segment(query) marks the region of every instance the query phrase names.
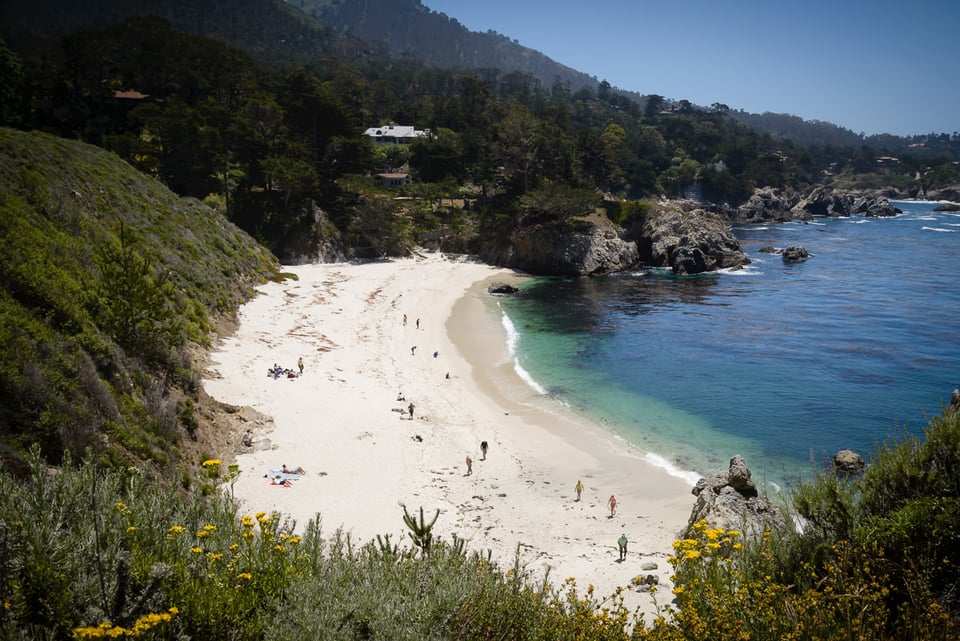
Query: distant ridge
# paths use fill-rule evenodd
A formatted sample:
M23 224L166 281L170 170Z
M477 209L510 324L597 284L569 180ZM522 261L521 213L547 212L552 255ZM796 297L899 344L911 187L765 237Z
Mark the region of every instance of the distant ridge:
M599 83L597 78L566 66L501 34L492 31L485 33L471 31L453 18L430 9L417 0L287 0L287 4L322 22L328 23L341 32L372 42L382 43L392 55L413 58L434 67L494 70L504 73L518 72L530 74L548 89L558 80L574 92L585 87L595 90Z

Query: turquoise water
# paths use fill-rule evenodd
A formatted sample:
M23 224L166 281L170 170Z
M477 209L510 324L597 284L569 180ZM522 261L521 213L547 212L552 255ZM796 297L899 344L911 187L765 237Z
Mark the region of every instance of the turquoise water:
M600 423L669 468L691 478L724 471L732 454L745 455L757 481L788 486L809 477L839 449L853 449L868 457L883 440L921 432L928 416L939 415L960 377L960 213L933 212L934 203L897 202L905 214L892 218L817 219L809 223L736 227L735 232L753 264L741 271L681 279L657 270L585 279L537 278L524 282L518 295L500 298L519 371L539 390ZM759 253L760 247L802 245L814 256L801 264L785 264L778 255Z

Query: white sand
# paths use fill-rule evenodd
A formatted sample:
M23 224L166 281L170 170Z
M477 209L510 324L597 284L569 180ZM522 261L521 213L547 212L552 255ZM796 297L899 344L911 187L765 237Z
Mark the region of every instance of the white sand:
M670 600L670 546L686 523L694 501L689 483L647 463L638 451L533 390L514 371L495 298L485 292L488 282L518 279L514 274L462 258L434 254L419 258L361 264L326 264L284 268L300 278L260 287L261 295L241 308L239 330L218 345L203 386L218 401L254 408L274 421L253 426L255 446L236 450L241 473L233 488L248 512L277 510L302 525L319 513L327 535L341 527L361 543L387 533L395 542L406 538L402 505L413 513L442 511L433 531L447 541L454 533L468 540L469 549L490 550L503 568L510 567L519 545L522 561L537 575L549 566L555 586L574 576L580 589L594 584L598 596L609 595L638 575L655 574L662 581L657 597L661 604ZM265 473L282 464L304 467L308 473L288 488L266 485ZM301 355L306 366L301 378L272 380L266 372L273 363L294 369ZM626 605L652 612L651 598L628 588ZM616 540L623 532L630 538L628 560L619 564ZM611 519L606 500L614 494L620 503ZM574 488L579 478L585 486L582 500L576 503ZM481 461L480 442L489 442L488 458ZM473 474L466 475L465 457L473 458ZM410 400L416 405L412 421L405 412ZM657 570L641 571L647 561L659 564Z

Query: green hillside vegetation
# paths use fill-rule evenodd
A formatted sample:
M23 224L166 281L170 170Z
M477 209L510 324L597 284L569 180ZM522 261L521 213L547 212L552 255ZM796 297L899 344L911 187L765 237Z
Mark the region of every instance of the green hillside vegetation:
M71 639L118 638L288 641L292 638L352 640L709 641L940 641L960 635L958 600L960 489L960 409L931 420L924 437L880 447L863 477L849 479L826 474L798 490L796 516L809 526L802 536L790 525L753 539L701 523L675 544L673 593L656 594L661 610L651 619L642 619L622 606L622 592L604 596L570 578L533 579L519 555L511 567L500 566L449 533L434 531L430 509L396 515L408 526L409 541L354 541L342 533L323 533L319 517L297 528L280 513L242 514L226 492L173 496L134 467L111 471L93 464L67 465L52 476L38 457L33 457L25 483L0 475L0 632L5 639ZM213 459L204 463L199 485L228 489L238 469Z
M115 464L145 460L171 475L180 463L180 439L197 427L192 409L198 393L198 375L190 360L190 347L208 345L215 320L231 316L255 285L275 273L276 265L270 254L218 214L193 199L182 199L103 149L42 134L0 129L0 358L0 439L8 465L16 469L17 455L38 444L45 460L58 464L68 449L78 454L90 448L97 457Z

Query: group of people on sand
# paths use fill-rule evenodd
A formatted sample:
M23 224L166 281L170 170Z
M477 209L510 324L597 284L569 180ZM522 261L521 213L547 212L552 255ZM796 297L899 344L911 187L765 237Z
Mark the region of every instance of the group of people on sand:
M275 363L272 367L268 368L268 376L274 379L278 379L282 377L291 378L296 378L304 373L304 362L302 356L298 360L296 370L289 368L283 367Z
M300 476L305 475L306 471L303 467L299 466L295 468L290 468L284 463L280 470L271 470L270 484L285 487L292 487L292 480L296 480Z
M625 560L627 555L627 545L628 541L625 533L622 533L617 542L619 557L618 561L621 562ZM607 501L607 506L610 512L609 517L611 519L615 516L618 503L615 495L610 495ZM581 501L584 485L579 478L575 486L576 500L577 502Z

